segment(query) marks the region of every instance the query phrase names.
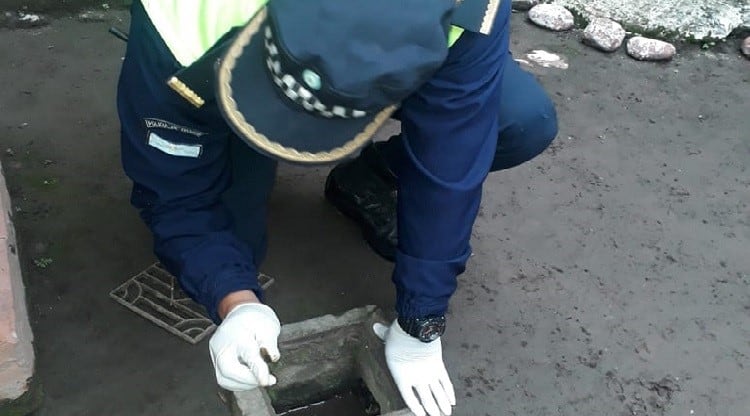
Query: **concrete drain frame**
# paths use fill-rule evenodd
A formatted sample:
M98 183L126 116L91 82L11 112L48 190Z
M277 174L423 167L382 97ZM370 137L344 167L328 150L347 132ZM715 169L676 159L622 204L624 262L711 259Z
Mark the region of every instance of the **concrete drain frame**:
M403 416L414 415L406 407L391 377L385 361L383 343L372 331L372 324L376 322L385 323L389 322L378 308L370 306L349 310L338 316L328 315L282 326L279 342L282 360L269 366L278 381L275 386L236 393L222 390L220 394L229 407L232 416L277 416L277 410L283 414L290 410L326 400L363 382L379 407L379 416Z

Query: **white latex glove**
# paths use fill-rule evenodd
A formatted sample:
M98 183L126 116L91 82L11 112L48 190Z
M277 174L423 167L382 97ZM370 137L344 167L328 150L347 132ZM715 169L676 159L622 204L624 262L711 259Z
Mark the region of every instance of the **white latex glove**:
M385 341L385 353L386 361L392 376L406 404L416 416L438 416L442 414L451 415L452 409L456 402L454 389L442 359L441 339L428 343L424 343L406 333L395 320L390 327L377 323L373 325L373 330L380 339Z
M228 313L211 338L209 344L209 350L214 367L217 381L220 386L231 391L250 390L258 386L270 386L276 384L276 378L270 374L268 366L261 353L263 348L273 362L279 361L280 355L277 342L280 331L280 323L274 311L266 305L255 303L247 303L236 306Z

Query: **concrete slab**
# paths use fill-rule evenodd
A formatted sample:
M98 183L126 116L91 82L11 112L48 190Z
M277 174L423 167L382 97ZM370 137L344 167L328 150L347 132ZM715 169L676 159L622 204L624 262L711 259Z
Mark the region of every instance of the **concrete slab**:
M35 401L29 397L35 393L31 391L35 367L35 356L33 348L33 336L27 311L25 287L19 262L19 251L12 218L12 206L5 180L2 164L0 164L0 413L8 413L20 414L34 410Z
M563 5L576 12L585 19L589 21L597 17L605 17L610 18L624 25L628 30L656 36L701 40L724 39L737 29L750 29L750 4L745 0L664 0L655 2L650 0L548 0L547 2Z

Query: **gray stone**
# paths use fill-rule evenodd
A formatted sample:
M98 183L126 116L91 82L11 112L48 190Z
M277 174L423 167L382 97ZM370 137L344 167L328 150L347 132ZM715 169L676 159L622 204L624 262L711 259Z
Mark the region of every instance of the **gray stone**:
M78 14L78 20L85 22L103 22L109 20L109 17L106 12L97 10L85 10Z
M606 52L612 52L620 48L625 38L626 33L622 26L618 23L609 19L603 18L596 18L589 23L583 33L583 42L588 45Z
M383 344L371 330L373 322L388 322L377 308L368 306L349 311L339 316L328 315L283 326L279 337L280 361L270 365L270 369L277 379L277 384L268 388L235 393L222 391L222 396L230 408L233 416L276 416L275 408L281 411L324 400L354 384L361 379L365 383L380 407L381 414L385 416L405 416L410 415L387 368L383 351Z
M544 50L533 50L525 55L525 59L516 59L520 62L529 66L534 67L561 69L563 70L568 69L569 65L564 57Z
M576 12L586 19L591 20L597 17L606 17L620 22L631 31L646 32L661 32L683 38L693 38L697 40L725 38L735 29L750 29L750 3L746 0L663 0L659 1L645 0L551 0L552 4L562 5Z
M676 48L671 44L667 42L659 40L637 36L630 39L627 44L627 51L630 56L636 59L646 61L660 61L672 59L676 53Z
M574 17L571 12L562 6L549 4L540 4L531 8L528 15L529 19L535 24L553 31L564 31L573 28L574 24Z
M742 53L748 58L750 58L750 35L749 37L745 38L743 42L742 41L741 49Z
M512 9L518 11L527 11L531 9L533 7L539 4L539 0L513 0L512 3Z
M45 16L40 14L20 12L5 12L0 14L0 28L21 29L27 29L45 26L49 24L49 19Z

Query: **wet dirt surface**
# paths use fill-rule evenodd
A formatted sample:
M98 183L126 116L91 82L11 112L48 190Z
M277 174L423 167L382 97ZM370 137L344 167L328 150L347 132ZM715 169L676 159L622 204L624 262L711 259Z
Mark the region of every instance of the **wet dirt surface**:
M638 63L619 52L608 56L581 45L577 34L556 34L532 27L515 16L513 49L517 57L539 48L565 57L569 69L534 69L559 108L560 136L546 152L531 163L489 177L473 240L474 256L453 300L443 349L458 396L456 415L734 415L747 414L750 358L750 116L750 62L738 55L734 39L711 51L682 45L675 61L663 64ZM0 154L13 201L37 354L37 373L47 395L39 415L186 415L227 414L217 394L206 343L190 346L111 301L106 293L153 262L149 235L128 203L129 185L120 168L114 90L124 44L107 33L108 26L128 16L112 11L112 21L85 24L73 19L55 19L49 27L0 32ZM369 303L391 308L390 266L370 252L354 227L324 202L321 191L327 170L283 167L273 196L269 258L263 271L277 279L268 296L284 324Z

